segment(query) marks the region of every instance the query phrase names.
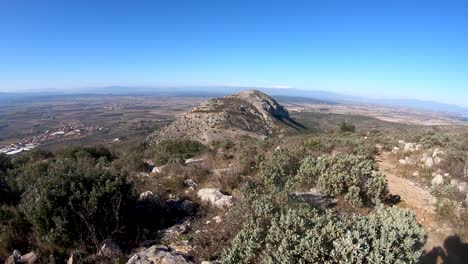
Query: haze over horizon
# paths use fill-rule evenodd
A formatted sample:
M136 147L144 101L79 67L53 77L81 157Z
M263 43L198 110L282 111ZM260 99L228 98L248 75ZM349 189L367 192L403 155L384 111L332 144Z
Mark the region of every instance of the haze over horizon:
M61 1L1 1L0 6L0 33L8 41L0 41L0 91L39 90L46 88L66 89L86 87L123 86L201 86L290 87L309 90L319 90L375 98L412 98L467 106L468 90L468 3L461 1L408 1L377 2L373 1L293 1L96 1L65 2Z

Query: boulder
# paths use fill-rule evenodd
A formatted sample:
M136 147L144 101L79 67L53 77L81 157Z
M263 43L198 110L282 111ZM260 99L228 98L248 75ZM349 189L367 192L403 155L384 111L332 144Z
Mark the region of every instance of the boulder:
M154 198L155 194L154 196L153 192L150 191L146 191L142 193L139 196L139 200L146 200Z
M397 142L401 145L405 145L406 142L404 140L400 140Z
M443 176L441 174L437 174L432 180L431 182L432 186L435 186L442 185L444 182Z
M412 175L415 177L418 177L419 175L419 171L415 171L415 173L414 171Z
M5 262L5 264L14 264L21 263L21 255L20 251L16 250L14 250L12 255L7 258Z
M108 239L104 241L98 253L99 256L103 256L107 257L118 256L122 255L122 251L118 245L112 240L110 239Z
M168 247L160 245L157 245L150 247L139 252L133 255L127 262L127 264L156 264L154 263L163 264L187 264L194 263L188 260L188 256L182 253L175 251L171 251Z
M228 208L232 206L233 204L232 200L232 196L221 193L221 191L215 188L203 188L198 191L197 195L201 200L203 202L208 202L216 207L221 208Z
M28 264L30 264L35 263L39 256L40 255L36 252L32 251L26 254L21 256L21 263Z

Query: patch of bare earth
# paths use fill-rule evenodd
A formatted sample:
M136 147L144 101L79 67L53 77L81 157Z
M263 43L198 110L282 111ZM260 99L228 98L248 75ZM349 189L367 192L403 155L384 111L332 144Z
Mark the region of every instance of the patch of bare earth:
M403 208L407 208L415 212L418 221L423 227L427 234L427 241L424 248L426 253L442 250L446 251L444 244L447 238L455 235L455 230L448 224L437 219L436 210L436 198L431 194L429 189L407 179L396 175L397 170L391 161L388 152L382 152L376 159L379 165L380 170L386 175L388 181L388 185L390 193L401 197L401 202L397 205ZM444 263L441 257L436 256L436 260L431 261L431 263Z

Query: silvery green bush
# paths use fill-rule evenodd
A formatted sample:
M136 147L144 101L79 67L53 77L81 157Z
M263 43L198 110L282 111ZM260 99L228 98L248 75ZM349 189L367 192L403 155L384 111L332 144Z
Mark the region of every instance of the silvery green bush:
M333 156L328 155L319 159L305 158L299 170L299 177L303 182L308 176L317 181L318 188L325 193L331 195L343 195L346 200L356 205L371 204L377 203L383 195L387 194L387 184L385 176L375 170L374 161L362 155L345 154L341 153Z
M253 217L247 221L244 227L233 240L230 248L225 251L221 263L331 263L417 263L420 257L425 239L424 231L416 222L414 214L408 210L379 206L374 213L366 216L359 216L347 219L342 219L329 212L320 215L315 209L301 208L291 208L282 210L267 218Z

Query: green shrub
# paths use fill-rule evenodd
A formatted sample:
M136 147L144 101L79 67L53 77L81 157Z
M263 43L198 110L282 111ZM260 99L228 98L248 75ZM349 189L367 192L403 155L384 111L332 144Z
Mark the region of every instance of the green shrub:
M159 143L153 147L149 149L149 155L153 157L154 165L161 166L166 164L169 162L180 162L186 159L191 158L201 153L205 149L204 145L197 141L185 139L179 139L177 140L166 140Z
M293 156L286 150L281 149L273 152L272 156L261 163L259 173L261 177L265 182L268 185L277 190L281 190L289 189L291 186L298 169L299 165L298 160Z
M304 146L307 150L310 154L310 152L325 153L329 153L333 150L334 146L334 143L331 138L322 136L320 137L316 137L308 138L308 139L304 141Z
M340 131L343 132L355 132L355 126L353 124L349 124L346 122L342 122L340 125Z
M58 154L59 157L64 159L68 158L69 159L77 160L79 158L84 158L86 157L91 159L98 160L106 162L110 161L114 158L113 157L110 151L104 147L102 146L92 146L88 147L79 146L75 147L68 147L60 151Z
M28 249L29 245L30 231L30 227L29 223L25 220L24 216L18 209L14 207L2 206L0 209L0 259L4 259L11 255L11 254L15 249L19 250L23 252Z
M307 189L311 187L316 185L319 177L320 175L320 171L318 168L317 163L319 162L317 158L313 156L307 156L307 157L303 159L299 168L297 176L297 181L300 187Z
M127 211L134 198L133 186L126 181L125 175L119 174L114 175L94 161L80 155L76 155L77 160L61 159L47 163L39 170L30 173L39 172L35 177L34 184L30 184L26 189L21 203L21 207L25 214L28 221L32 224L34 232L39 240L44 241L53 249L60 250L61 247L68 247L80 243L86 247L96 247L102 240L113 237L120 232L124 224Z
M339 154L333 156L324 156L317 162L315 174L319 175L317 183L319 189L329 195L344 195L345 199L356 205L361 205L365 203L375 204L380 198L388 192L386 180L385 176L379 172L375 172L374 162L361 155Z
M232 241L231 247L226 250L222 259L222 263L374 263L417 263L421 254L425 239L423 230L416 222L415 215L407 210L402 210L395 207L386 209L382 206L375 213L350 219L341 219L330 213L320 214L316 211L305 208L299 209L285 209L267 218L253 217L246 222L243 228Z

